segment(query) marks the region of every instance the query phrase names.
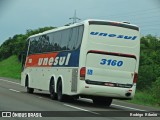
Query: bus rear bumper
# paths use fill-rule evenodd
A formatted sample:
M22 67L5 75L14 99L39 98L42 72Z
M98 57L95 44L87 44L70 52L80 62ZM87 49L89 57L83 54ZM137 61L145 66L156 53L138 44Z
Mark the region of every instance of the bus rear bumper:
M79 89L79 94L83 96L89 96L87 97L92 96L90 97L95 96L110 97L116 99L132 99L134 97L136 88L136 84L131 87L133 88L129 88L113 87L107 86L91 85L85 84L84 86Z

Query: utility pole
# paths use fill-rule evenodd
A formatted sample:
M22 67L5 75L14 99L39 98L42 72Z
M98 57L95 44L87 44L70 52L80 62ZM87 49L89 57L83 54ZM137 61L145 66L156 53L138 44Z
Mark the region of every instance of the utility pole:
M76 9L74 15L74 16L68 19L73 19L73 24L78 22L76 21L78 20L82 20L76 16Z

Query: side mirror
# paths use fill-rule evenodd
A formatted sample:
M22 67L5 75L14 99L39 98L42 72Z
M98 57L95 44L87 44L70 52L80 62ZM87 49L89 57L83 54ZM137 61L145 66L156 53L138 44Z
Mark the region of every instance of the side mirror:
M18 61L21 62L22 60L22 54L19 54L18 57Z
M24 52L21 52L18 56L18 61L21 62L23 61Z

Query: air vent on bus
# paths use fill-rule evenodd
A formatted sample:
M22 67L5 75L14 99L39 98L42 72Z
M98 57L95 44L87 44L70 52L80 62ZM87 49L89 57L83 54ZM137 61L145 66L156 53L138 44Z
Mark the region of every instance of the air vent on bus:
M123 23L130 24L130 22L126 21L121 22Z

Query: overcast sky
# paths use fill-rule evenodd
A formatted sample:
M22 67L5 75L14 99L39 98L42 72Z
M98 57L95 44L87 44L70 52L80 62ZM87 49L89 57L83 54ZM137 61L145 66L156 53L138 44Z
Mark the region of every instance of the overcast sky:
M141 27L141 35L151 34L155 35L160 36L160 0L0 0L0 44L10 37L12 37L16 34L25 34L27 29L36 29L42 27L49 26L53 26L58 27L73 22L69 18L73 16L75 8L77 12L77 16L83 20L88 19L101 19L119 21L128 21Z

